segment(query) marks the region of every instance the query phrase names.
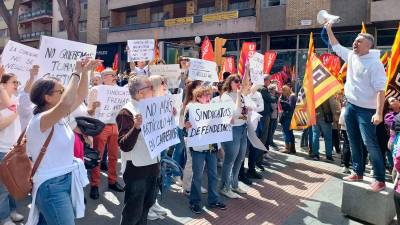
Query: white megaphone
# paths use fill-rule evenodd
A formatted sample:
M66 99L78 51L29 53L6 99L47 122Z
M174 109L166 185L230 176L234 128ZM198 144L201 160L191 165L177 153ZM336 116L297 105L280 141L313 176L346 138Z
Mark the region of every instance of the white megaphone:
M338 16L333 15L329 14L326 10L320 10L317 16L317 22L322 25L324 25L329 22L332 23L337 23L341 22L341 18Z

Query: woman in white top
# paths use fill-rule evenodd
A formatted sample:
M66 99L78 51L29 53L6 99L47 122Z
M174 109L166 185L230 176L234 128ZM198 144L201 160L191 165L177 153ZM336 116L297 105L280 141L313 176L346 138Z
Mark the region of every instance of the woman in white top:
M50 225L75 225L74 218L78 218L83 217L84 213L83 195L83 186L87 185L88 181L85 168L82 161L73 158L74 139L74 135L70 127L66 122L64 118L71 112L75 110L84 100L88 93L88 71L94 68L99 61L86 58L83 60L78 60L66 88L60 83L54 79L42 79L35 82L30 95L31 101L35 104L34 115L29 124L26 132L27 144L27 151L32 157L34 163L37 159L44 143L51 131L53 133L48 147L33 179L32 204L28 218L27 225L45 224Z
M221 143L222 147L225 151L225 155L221 175L221 194L222 194L229 198L238 198L238 195L231 191L241 194L247 193L238 186L238 180L239 172L247 150L247 124L248 108L245 103L244 97L241 92L241 78L237 75L230 75L226 80L223 87L224 92L221 97L221 102L232 102L234 105L234 114L232 120L232 124L233 140L228 142Z

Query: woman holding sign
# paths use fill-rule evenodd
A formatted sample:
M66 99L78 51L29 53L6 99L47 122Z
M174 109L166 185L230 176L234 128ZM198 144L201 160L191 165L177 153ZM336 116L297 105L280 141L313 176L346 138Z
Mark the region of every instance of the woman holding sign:
M223 87L224 92L221 97L221 102L232 102L234 105L234 114L232 121L233 140L231 141L220 143L225 152L225 156L222 168L221 179L221 194L222 194L229 198L238 198L239 196L233 192L241 194L246 194L246 191L242 190L238 185L238 180L239 172L247 150L247 122L248 108L245 103L244 98L241 92L242 87L241 82L241 78L237 75L231 75L226 80Z

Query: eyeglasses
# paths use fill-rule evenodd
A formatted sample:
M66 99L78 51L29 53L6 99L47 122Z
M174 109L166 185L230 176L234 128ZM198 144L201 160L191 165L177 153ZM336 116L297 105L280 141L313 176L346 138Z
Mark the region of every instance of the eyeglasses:
M152 90L153 90L153 86L151 85L147 86L146 86L142 88L138 89L138 91L139 91L149 88Z
M237 79L234 79L233 82L236 83L241 83L241 80Z
M59 93L61 96L64 92L64 88L61 89L52 91L52 93Z

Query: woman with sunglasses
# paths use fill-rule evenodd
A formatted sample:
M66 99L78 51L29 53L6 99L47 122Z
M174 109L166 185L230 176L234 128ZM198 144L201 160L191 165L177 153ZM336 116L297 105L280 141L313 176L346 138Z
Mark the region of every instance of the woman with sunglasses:
M26 117L30 118L30 114L26 115L26 111L31 110L30 106L29 93L38 71L38 66L35 65L30 72L30 77L22 91L19 91L20 82L17 80L17 76L11 73L0 76L0 88L7 94L6 98L9 100L8 107L0 110L0 161L9 152L12 146L16 143L18 138L23 128L24 130L26 126ZM0 183L0 224L10 225L14 225L14 222L18 222L22 221L24 217L15 211L16 207L15 201L9 194L5 187Z
M97 65L97 61L87 58L76 62L75 71L71 75L68 85L65 89L62 84L54 79L42 79L35 82L32 88L30 95L31 101L36 105L33 112L34 116L29 123L26 133L27 144L26 145L28 153L31 155L34 163L38 160L42 147L46 139L50 139L47 149L32 180L33 180L32 202L28 220L26 224L33 225L39 224L66 225L75 225L74 217L80 218L84 216L84 197L83 188L88 182L86 171L82 160L73 158L74 142L74 136L72 130L66 123L65 118L71 112L81 105L88 93L88 71Z
M221 143L223 150L224 148L225 155L221 175L221 188L220 193L229 198L238 198L239 196L233 192L240 194L246 194L246 191L242 190L238 185L238 180L239 172L247 150L247 122L248 108L245 103L242 93L241 80L238 75L230 75L226 80L223 86L223 93L221 97L221 102L232 102L234 106L234 115L232 119L232 124L233 140L231 141Z

